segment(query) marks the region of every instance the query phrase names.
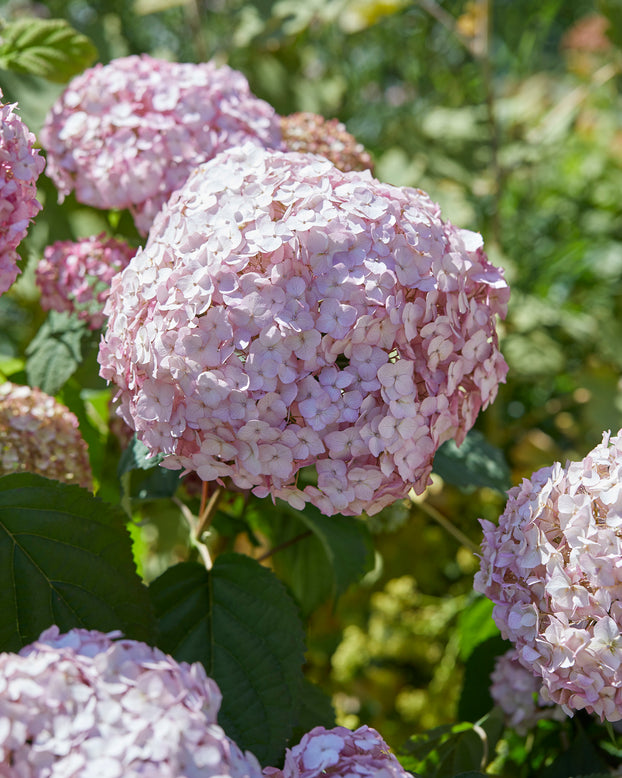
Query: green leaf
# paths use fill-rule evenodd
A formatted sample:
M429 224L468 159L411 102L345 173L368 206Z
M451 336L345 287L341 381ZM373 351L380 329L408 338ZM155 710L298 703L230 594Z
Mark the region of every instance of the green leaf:
M426 778L453 778L483 775L481 771L494 758L496 745L503 731L503 714L499 711L495 710L475 723L461 722L457 724L441 726L410 738L398 755L400 763L409 771L420 774Z
M174 495L178 487L181 470L171 470L159 466L165 456L161 453L150 457L149 450L135 435L129 445L123 452L118 465L117 474L122 485L132 499L144 501L170 497Z
M337 515L328 518L313 506L308 505L301 511L297 511L284 502L278 500L276 508L270 506L270 522L273 542L278 545L309 531L313 534L274 554L273 559L274 569L282 580L287 584L299 603L304 614L308 615L319 605L329 599L335 600L353 583L361 579L374 566L373 542L368 527L362 519ZM263 502L258 504L258 510L268 504Z
M83 340L87 333L86 323L80 320L74 315L64 312L51 311L45 322L29 345L26 351L27 356L26 371L29 384L38 387L48 394L54 395L75 372L83 359Z
M150 457L150 451L147 446L143 443L134 435L129 445L123 452L119 462L117 474L120 479L126 473L135 469L148 470L157 466L164 458L164 454L156 454Z
M54 19L48 20L29 17L25 17L6 23L0 30L0 68L20 73L42 77L54 82L65 83L93 63L97 56L97 50L88 38L76 31L64 19Z
M263 764L275 764L281 757L298 713L304 654L304 634L295 604L273 573L249 557L230 553L218 557L210 572L197 563L181 563L165 571L150 587L160 630L159 646L180 661L202 662L209 676L217 682L223 694L223 704L218 720L229 736L244 749L251 750Z
M492 601L481 595L474 595L467 607L460 613L458 624L458 633L460 637L460 656L462 660L467 660L477 645L492 637L499 635L499 630L492 617L493 605Z
M466 493L478 487L488 487L504 494L511 486L510 473L509 468L501 451L487 442L482 434L476 430L471 430L462 444L459 448L453 440L448 441L440 447L434 458L433 471L437 474L447 483L453 484Z
M458 715L461 720L475 721L490 711L494 704L489 692L490 684L490 676L494 668L496 658L511 648L511 644L498 634L478 644L469 655L465 665L464 675L461 693L458 706Z
M0 651L16 651L35 640L43 630L56 623L63 632L77 627L107 631L119 628L128 637L150 642L154 639L155 623L148 593L137 574L132 555L130 537L125 526L125 516L120 510L103 502L78 486L70 486L32 474L18 474L0 478L0 589L3 593L3 605L0 611Z
M291 743L299 742L303 735L318 725L328 729L335 727L335 714L330 697L319 687L312 683L304 677L298 696L298 708L294 733L290 740Z
M622 47L622 0L598 0L597 4L598 10L608 19L609 24L606 30L606 34L617 47Z
M453 778L458 772L475 771L482 767L482 763L487 754L487 745L480 731L476 730L471 723L462 722L454 725L444 725L418 735L412 736L398 755L399 761L405 769L416 774L420 773L427 778Z
M558 756L553 763L541 771L540 778L593 778L600 773L604 773L607 769L607 765L603 760L583 729L578 728L569 748Z

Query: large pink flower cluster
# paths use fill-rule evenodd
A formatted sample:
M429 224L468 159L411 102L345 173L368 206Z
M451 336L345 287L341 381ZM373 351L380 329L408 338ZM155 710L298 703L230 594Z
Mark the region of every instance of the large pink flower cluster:
M17 265L18 258L17 247L25 236L31 219L37 214L41 207L40 203L36 200L36 181L45 166L45 160L33 146L35 138L15 112L15 104L0 104L0 294L6 291L14 282L19 272ZM0 100L4 97L0 89Z
M110 291L110 284L114 275L126 267L136 250L124 242L102 234L74 241L58 241L45 248L43 257L36 267L36 281L41 291L41 305L44 310L53 310L75 312L80 319L87 321L90 329L100 329L105 323L103 308Z
M484 520L481 568L475 578L474 587L494 601L493 617L503 636L515 644L519 660L543 681L541 693L544 699L559 703L570 716L574 710L584 709L610 721L622 720L622 437L609 438L609 434L581 461L544 468L508 492L508 502L498 526Z
M328 730L319 726L305 734L299 744L286 751L284 767L280 769L269 767L264 769L263 774L274 778L318 778L322 776L333 776L333 778L412 778L411 773L405 771L378 732L367 726L361 726L355 732L341 726Z
M379 183L367 172L342 173L328 161L312 155L272 152L248 146L228 151L196 170L160 213L146 245L113 281L105 312L110 318L99 356L101 375L119 385L121 414L151 451L166 454L165 466L195 471L205 481L230 477L237 487L285 499L299 509L309 500L327 514L373 514L414 488L420 493L427 485L436 448L450 437L461 441L482 407L492 400L508 368L497 348L495 314L504 314L509 291L500 271L486 261L479 236L443 222L438 209L423 192ZM299 470L315 464L318 483L299 487Z
M227 776L234 778L261 778L261 768L252 753L243 754L215 722L222 695L200 664L178 663L162 652L137 641L120 639L120 632L104 633L75 629L63 635L53 626L18 654L0 653L0 776L26 778L91 775L100 778L126 778L137 776L160 778Z
M87 445L80 433L77 417L65 406L39 389L6 382L0 385L0 476L22 472L31 472L70 484L77 484L85 488L92 488L92 477Z
M50 111L40 135L48 160L48 173L63 196L75 189L77 201L100 208L130 209L138 229L144 234L148 232L154 217L173 191L183 184L193 167L211 158L223 149L248 141L271 147L280 146L279 120L274 108L251 94L246 77L226 66L218 67L211 62L196 64L167 62L144 54L115 59L106 66L99 64L73 79Z
M520 734L525 734L543 719L563 720L566 715L561 707L545 701L539 693L543 682L519 662L515 648L497 657L491 677L490 694L495 704L499 706L506 716L507 724Z

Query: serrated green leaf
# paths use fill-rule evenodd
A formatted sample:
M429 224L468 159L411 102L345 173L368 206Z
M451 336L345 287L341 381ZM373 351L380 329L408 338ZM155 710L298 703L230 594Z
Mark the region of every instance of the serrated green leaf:
M441 446L435 456L432 470L446 482L455 485L463 491L468 492L479 487L488 487L504 494L511 486L510 473L509 468L501 451L487 442L482 434L476 430L471 430L462 444L459 448L452 439Z
M29 345L26 351L27 356L26 371L29 384L38 387L48 394L54 395L75 372L83 359L83 340L88 333L86 324L75 316L65 312L51 311L45 322Z
M202 662L209 676L217 682L223 694L223 703L218 720L229 736L244 749L251 750L263 764L274 764L281 757L296 718L304 655L304 635L296 607L283 586L271 572L249 557L231 553L219 556L210 572L195 563L181 563L169 569L149 586L160 629L159 646L180 661Z
M0 478L0 589L3 593L3 605L0 611L0 651L15 651L35 640L44 629L56 623L63 632L76 627L107 631L120 628L127 637L152 642L155 631L155 622L148 593L137 574L132 555L130 538L125 526L125 516L118 508L106 504L78 486L70 486L32 474L18 474Z
M29 17L25 17L6 23L0 30L0 68L20 73L42 77L54 82L65 83L88 67L97 58L97 50L88 38L75 30L63 19L48 20Z

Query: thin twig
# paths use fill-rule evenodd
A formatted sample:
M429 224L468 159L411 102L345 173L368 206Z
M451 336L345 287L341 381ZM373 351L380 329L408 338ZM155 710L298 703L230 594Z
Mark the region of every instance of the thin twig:
M206 532L210 525L218 503L224 490L222 486L217 486L212 493L207 503L200 512L199 515L195 535L195 539L200 542L202 536Z
M456 527L438 510L424 501L414 503L418 507L447 531L462 545L471 551L475 554L479 554L481 549L460 530Z
M291 539L275 546L256 558L256 561L261 562L268 558L279 551L291 546L312 534L312 530L308 530Z
M207 546L196 539L196 533L197 519L183 502L178 497L173 497L172 500L177 505L189 526L191 542L197 549L207 570L211 569L213 564Z

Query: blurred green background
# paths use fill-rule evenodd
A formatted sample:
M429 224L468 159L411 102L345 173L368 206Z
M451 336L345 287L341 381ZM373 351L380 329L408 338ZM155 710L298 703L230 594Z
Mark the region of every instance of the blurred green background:
M483 234L490 260L504 267L513 291L507 320L500 324L501 347L511 370L494 405L481 416L476 427L506 456L513 484L551 462L581 457L600 440L603 431L622 428L622 218L622 102L621 3L577 0L420 0L264 0L53 0L43 3L10 0L0 7L1 16L63 17L95 42L101 62L141 51L180 61L218 60L244 72L255 94L269 101L281 115L303 110L339 118L374 157L376 177L391 183L422 188L440 203L445 219ZM504 495L490 489L458 490L437 478L422 501L395 505L369 522L377 542L376 567L360 587L309 617L308 674L332 694L340 724L373 724L394 747L412 734L457 719L466 656L463 610L473 601L472 576L479 563L468 543L480 544L479 517L495 520L503 508ZM45 317L38 305L32 270L47 242L84 236L112 227L109 217L68 200L58 207L54 188L41 176L41 198L47 207L21 248L25 272L10 293L0 299L0 367L8 374L21 366L25 349ZM152 577L184 550L178 512L157 503L136 535L143 572ZM36 133L61 86L0 71L0 85L9 100L19 100L22 117ZM88 408L105 421L108 396L92 362ZM488 611L476 603L474 628L494 637ZM445 518L467 537L462 543L438 524ZM124 218L115 227L138 242Z

